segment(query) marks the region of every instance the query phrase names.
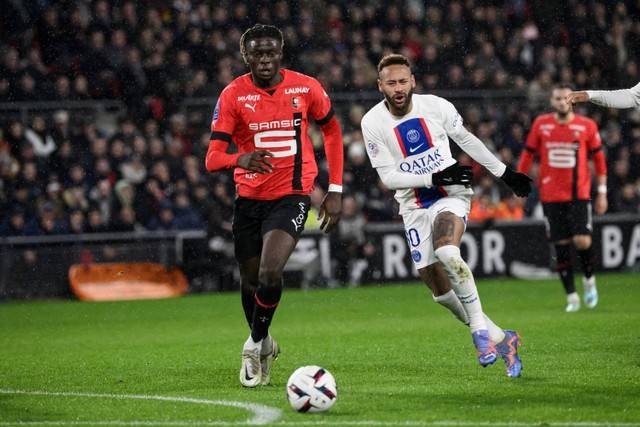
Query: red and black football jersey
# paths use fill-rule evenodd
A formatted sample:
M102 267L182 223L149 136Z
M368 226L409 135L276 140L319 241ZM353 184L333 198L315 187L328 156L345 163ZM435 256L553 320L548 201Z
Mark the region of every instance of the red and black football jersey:
M333 116L333 111L329 97L317 80L309 76L286 69L280 69L283 79L277 86L266 89L257 87L253 82L250 74L246 74L234 80L223 90L215 108L211 128L213 138L236 144L239 153L252 152L256 150L266 150L272 153L273 157L269 159L274 167L272 173L264 174L252 173L240 168L235 168L234 175L238 195L252 199L269 200L292 194L308 194L313 190L314 181L318 171L312 142L308 135L309 120L311 119L321 125L327 123Z
M528 135L525 149L518 168L522 172L528 172L533 156L538 156L540 164L539 182L540 198L542 202L567 202L575 200L591 200L591 175L588 162L591 156L602 149L602 144L597 125L594 121L586 117L576 114L569 123L559 123L553 113L542 115L536 118ZM606 174L606 170L598 173Z

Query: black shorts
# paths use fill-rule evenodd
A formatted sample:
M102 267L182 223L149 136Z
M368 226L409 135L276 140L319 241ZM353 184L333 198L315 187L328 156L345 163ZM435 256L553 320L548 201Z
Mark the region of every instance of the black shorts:
M576 235L591 235L593 230L592 221L592 217L591 202L586 200L578 200L571 202L543 203L544 213L547 219L547 227L549 240L553 242L570 238Z
M298 240L304 228L310 205L310 197L301 195L290 195L278 199L265 201L238 197L235 202L234 208L233 231L235 247L235 256L239 264L251 258L262 255L263 235L274 229L283 230Z

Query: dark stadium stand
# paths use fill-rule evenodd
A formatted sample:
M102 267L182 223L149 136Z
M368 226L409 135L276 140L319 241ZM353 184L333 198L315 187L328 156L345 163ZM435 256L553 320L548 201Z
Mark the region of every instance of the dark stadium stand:
M229 174L206 175L203 160L208 144L210 115L218 93L234 77L246 72L237 47L241 32L256 21L280 26L285 34L285 61L289 67L317 77L331 94L343 126L346 159L345 188L350 203L349 224L398 221L396 210L367 160L359 127L360 118L381 96L377 93L375 64L384 52L400 52L413 59L419 92L442 94L456 104L469 128L506 162L514 167L533 117L548 109L548 93L553 82L570 82L578 88L628 87L639 81L640 26L638 2L616 2L613 8L597 2L591 9L576 0L553 6L557 20L549 20L548 1L500 1L402 2L337 2L325 4L309 1L211 2L183 0L164 1L44 1L7 2L0 27L0 236L34 236L143 230L179 230L208 229L210 235L229 237L234 187ZM598 121L609 162L609 212L640 213L640 111L612 111L583 104L578 109ZM476 195L472 217L478 221L539 216L535 195L524 205L476 166ZM326 169L321 161L320 185L326 184ZM347 240L361 241L361 236L345 236Z

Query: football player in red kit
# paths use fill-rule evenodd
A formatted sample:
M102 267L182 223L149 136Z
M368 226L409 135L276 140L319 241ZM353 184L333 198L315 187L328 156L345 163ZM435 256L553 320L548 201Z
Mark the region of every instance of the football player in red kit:
M303 230L310 205L310 198L317 172L313 146L308 134L309 120L315 121L322 130L329 173L329 188L320 208L321 228L329 233L340 219L342 202L343 145L341 130L328 96L316 79L281 67L283 52L283 37L281 31L273 26L258 24L246 31L240 41L241 53L251 72L234 79L220 94L212 120L210 145L206 157L206 167L209 172L233 168L237 195L234 210L233 230L236 259L240 268L242 304L251 332L243 347L240 381L246 388L269 383L272 363L279 353L278 343L269 335L269 327L282 293L282 272ZM226 151L232 142L237 148L237 153L230 154Z
M584 301L588 308L593 308L597 305L598 297L595 278L593 274L594 260L592 241L591 173L589 167L589 159L594 162L597 186L597 195L595 201L595 212L600 215L607 211L607 168L597 124L591 119L574 113L568 98L572 88L557 85L552 91L551 102L554 112L538 116L532 126L518 168L520 172L528 173L535 156L539 158L540 168L538 183L540 197L549 226L549 236L555 247L557 262L557 269L567 294L566 312L577 311L580 307L580 301L574 283L571 246L575 246L582 265L584 293Z

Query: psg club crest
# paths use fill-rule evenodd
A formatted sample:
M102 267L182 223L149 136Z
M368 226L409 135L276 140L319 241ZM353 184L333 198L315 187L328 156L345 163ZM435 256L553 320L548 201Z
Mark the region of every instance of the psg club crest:
M420 140L420 135L418 131L414 129L412 129L408 131L406 136L409 142L414 143Z
M299 97L295 96L292 99L292 106L294 109L298 109L300 105L300 101Z

